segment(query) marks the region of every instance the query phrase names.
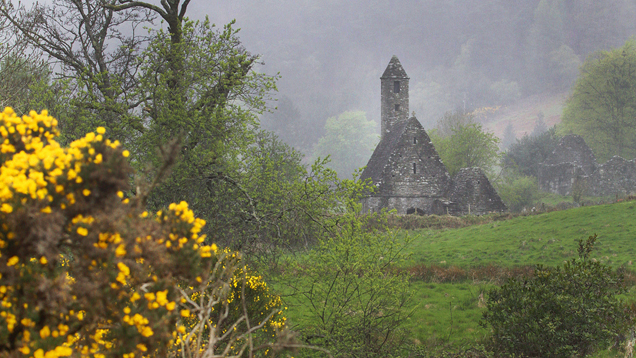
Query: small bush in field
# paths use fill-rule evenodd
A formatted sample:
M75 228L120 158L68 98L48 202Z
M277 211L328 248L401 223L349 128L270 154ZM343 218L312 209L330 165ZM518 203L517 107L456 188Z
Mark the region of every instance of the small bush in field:
M569 261L562 266L552 268L537 266L532 277L510 280L504 285L489 292L487 300L487 307L482 324L491 328L493 345L496 350L511 355L523 357L583 357L609 345L610 341L626 330L628 318L624 314L621 302L616 296L625 291L622 275L615 272L612 268L590 259L589 255L596 239L595 234L585 242L579 239L579 258Z

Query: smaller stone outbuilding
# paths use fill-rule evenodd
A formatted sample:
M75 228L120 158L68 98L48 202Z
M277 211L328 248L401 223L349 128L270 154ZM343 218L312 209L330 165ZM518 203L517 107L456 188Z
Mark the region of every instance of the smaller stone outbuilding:
M636 190L636 162L632 160L627 160L616 155L603 164L598 164L594 155L581 136L575 135L567 135L562 138L553 152L539 167L538 180L540 189L547 192L559 194L564 196L571 195L575 187L582 191L585 195L598 196L619 195L630 194Z
M481 168L462 168L452 179L452 183L447 194L451 202L456 203L456 207L457 213L479 214L505 211L505 205Z

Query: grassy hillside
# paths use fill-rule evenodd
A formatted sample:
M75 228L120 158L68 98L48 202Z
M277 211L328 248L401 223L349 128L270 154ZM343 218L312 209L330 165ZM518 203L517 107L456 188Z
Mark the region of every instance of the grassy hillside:
M592 257L615 267L623 265L630 267L636 257L636 201L612 204L577 208L568 210L515 218L510 220L450 230L418 230L410 232L413 242L410 249L412 254L410 264L438 264L462 266L473 266L494 263L501 266L530 265L539 263L547 265L556 265L575 256L577 240L598 233L597 251L593 252Z
M636 256L636 202L623 202L614 204L586 207L517 218L505 221L454 229L440 230L415 230L410 232L413 242L410 248L412 256L408 264L412 270L419 265L433 265L448 272L459 271L452 266L461 268L480 267L493 268L540 264L557 265L576 256L577 240L598 233L597 250L592 253L592 257L615 267L624 266L631 269ZM478 324L483 311L483 298L487 291L496 285L491 281L480 278L468 279L455 283L436 283L414 279L412 285L414 314L407 326L412 343L433 346L443 344L455 347L462 347L483 339L488 332ZM636 291L633 287L625 299L636 299Z

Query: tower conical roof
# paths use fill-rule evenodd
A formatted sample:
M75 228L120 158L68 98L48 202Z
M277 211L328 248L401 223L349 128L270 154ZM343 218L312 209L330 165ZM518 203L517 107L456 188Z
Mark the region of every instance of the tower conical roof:
M391 59L388 65L381 78L381 79L390 78L404 78L408 79L408 77L400 62L398 58L394 55Z

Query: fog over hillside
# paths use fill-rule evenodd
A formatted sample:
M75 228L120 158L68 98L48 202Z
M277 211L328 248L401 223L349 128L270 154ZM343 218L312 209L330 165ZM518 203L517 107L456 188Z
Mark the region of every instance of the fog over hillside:
M505 105L532 94L550 92L557 93L566 92L578 73L578 65L592 52L617 46L636 33L636 0L577 1L571 0L483 0L441 1L437 0L381 1L254 1L239 0L230 2L192 2L191 14L208 14L214 23L221 24L236 19L242 41L249 51L261 54L265 65L262 70L270 74L280 72L279 98L286 97L298 109L299 121L307 126L307 145L316 140L326 119L347 110L363 110L369 119L379 122L379 77L392 55L397 55L411 79L411 108L426 127L431 127L443 112L459 107L469 110L486 106ZM273 121L286 115L269 115Z
M279 111L265 116L264 126L273 130L308 154L320 135L326 119L349 110L366 111L367 118L379 123L380 109L379 78L392 55L397 55L411 79L411 109L427 129L445 112L457 108L472 110L483 107L506 105L534 94L567 92L583 60L592 52L621 45L636 32L636 0L350 0L346 1L324 0L209 1L193 0L187 11L191 18L201 19L206 15L219 27L235 18L241 40L248 51L260 55L264 64L259 70L271 74L281 73L278 85Z

